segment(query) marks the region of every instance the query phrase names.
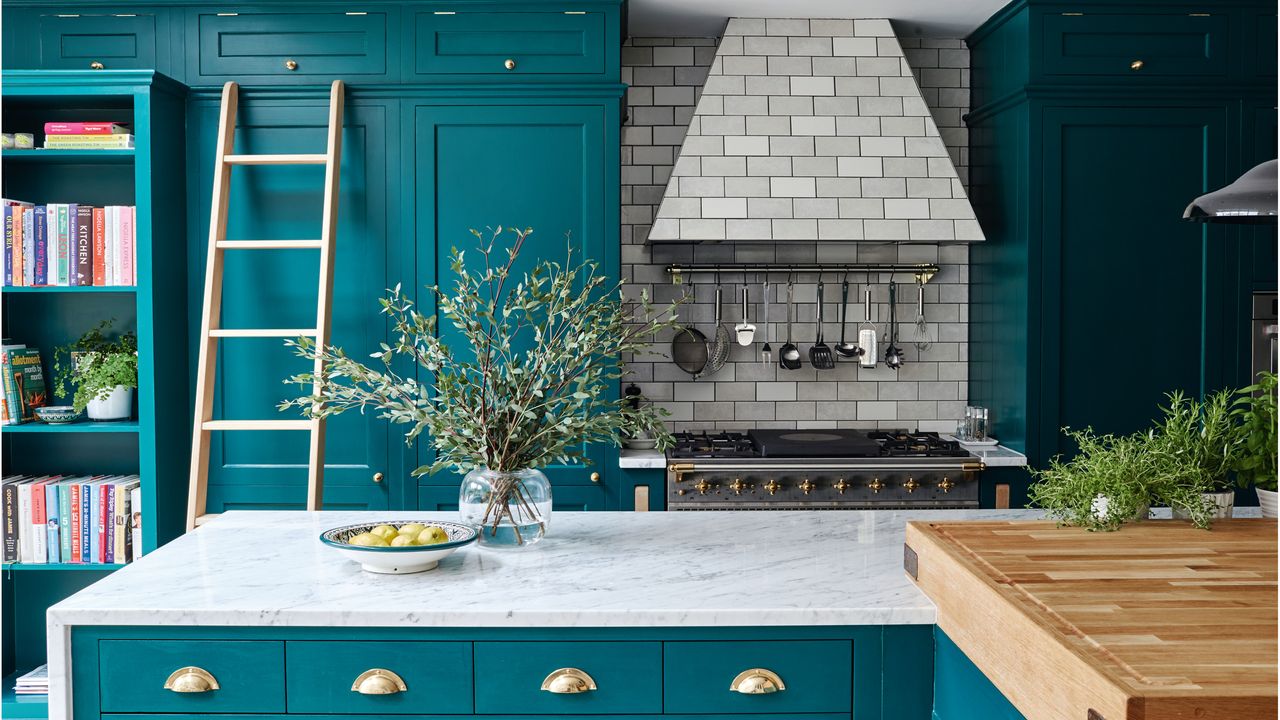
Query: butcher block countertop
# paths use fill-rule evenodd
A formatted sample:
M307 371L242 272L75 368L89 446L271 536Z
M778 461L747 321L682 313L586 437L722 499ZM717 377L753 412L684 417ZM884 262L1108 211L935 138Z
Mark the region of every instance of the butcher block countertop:
M909 522L906 533L906 567L938 609L938 625L1029 720L1162 720L1168 718L1207 720L1274 719L1277 715L1277 522L1264 519L1217 520L1211 531L1197 530L1184 521L1149 521L1126 526L1118 532L1092 532L1041 521Z

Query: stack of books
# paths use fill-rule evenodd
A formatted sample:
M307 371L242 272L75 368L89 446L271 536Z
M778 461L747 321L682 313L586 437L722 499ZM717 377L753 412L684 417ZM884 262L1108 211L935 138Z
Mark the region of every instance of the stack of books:
M48 405L48 394L39 350L4 339L0 341L0 425L15 425L35 420L34 409Z
M37 206L27 202L0 199L3 206L3 286L135 286L137 281L136 230L136 206L115 206L97 207L83 204L55 203Z
M49 695L49 689L48 666L44 664L21 676L15 682L14 691L16 695Z
M104 121L94 122L49 122L44 124L45 138L43 148L48 149L129 149L134 147L134 137L125 125Z
M3 561L36 564L58 563L99 564L127 563L137 558L141 551L141 493L139 475L70 476L50 475L41 476L13 475L0 480L0 520L3 524Z

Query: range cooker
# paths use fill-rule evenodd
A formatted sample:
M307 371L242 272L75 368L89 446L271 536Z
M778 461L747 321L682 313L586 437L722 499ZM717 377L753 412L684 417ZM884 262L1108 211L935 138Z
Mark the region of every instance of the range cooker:
M956 442L941 438L937 433L899 430L867 431L844 429L798 430L751 430L746 432L676 433L674 446L667 452L667 505L669 510L762 509L973 508L978 506L978 476L985 465Z

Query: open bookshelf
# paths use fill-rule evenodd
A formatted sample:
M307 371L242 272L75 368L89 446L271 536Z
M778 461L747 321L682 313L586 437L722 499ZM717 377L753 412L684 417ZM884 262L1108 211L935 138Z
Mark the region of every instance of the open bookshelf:
M137 285L128 287L5 287L0 291L2 336L40 350L46 379L51 381L52 349L70 342L102 320L115 319L114 331L133 330L139 338L139 382L132 419L124 422L47 425L37 422L0 427L0 444L5 474L139 474L142 491L142 553L149 552L183 531L191 418L188 403L185 225L185 86L152 71L12 71L3 73L3 131L36 133L39 146L45 121L108 120L129 123L135 136L134 150L3 150L0 155L1 196L41 204L54 202L136 206ZM3 615L3 661L0 716L19 718L47 718L47 700L41 696L17 696L13 690L14 679L45 661L45 608L122 566L118 564L2 564L0 568ZM60 404L70 399L58 398L50 381L51 401Z

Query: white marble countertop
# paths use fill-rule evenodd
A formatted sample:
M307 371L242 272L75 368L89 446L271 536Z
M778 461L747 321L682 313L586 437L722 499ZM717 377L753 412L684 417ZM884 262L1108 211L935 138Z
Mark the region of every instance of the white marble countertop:
M989 467L1018 467L1027 465L1027 459L1025 455L1013 449L998 445L992 446L965 445L964 447ZM620 452L618 463L620 468L639 469L666 469L665 453L655 450L629 450L625 449Z
M636 450L622 449L620 453L618 464L620 468L641 469L666 469L666 460L665 453L656 449L646 450Z

